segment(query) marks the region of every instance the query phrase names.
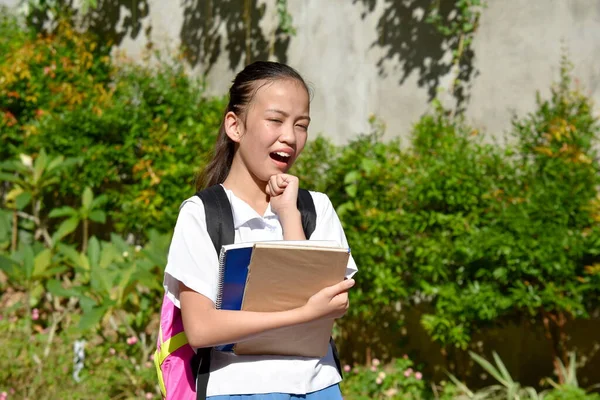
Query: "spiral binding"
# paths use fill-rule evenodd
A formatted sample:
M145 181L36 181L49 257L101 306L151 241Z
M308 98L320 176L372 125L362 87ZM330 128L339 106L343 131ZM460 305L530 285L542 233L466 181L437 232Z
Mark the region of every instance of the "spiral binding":
M218 278L217 295L215 305L216 309L220 309L222 305L223 289L224 281L225 257L226 251L223 249L221 249L219 257L219 269Z

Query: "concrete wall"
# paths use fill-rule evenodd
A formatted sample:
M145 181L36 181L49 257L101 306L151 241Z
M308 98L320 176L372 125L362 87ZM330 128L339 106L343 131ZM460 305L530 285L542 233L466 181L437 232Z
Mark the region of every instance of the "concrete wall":
M372 113L381 117L388 127L387 136L407 135L412 125L427 109L434 93L446 90L452 80L450 52L446 51L447 43L420 17L429 0L378 0L289 0L289 7L297 33L289 42L279 41L275 56L297 68L314 87L312 133L322 132L340 144L369 128L367 119ZM469 86L463 103L468 120L491 135L500 135L509 128L512 112L522 115L534 109L536 90L548 95L551 83L557 79L561 52L564 47L575 66L575 74L585 89L598 103L600 94L600 0L489 0L473 43L473 58L465 65ZM156 0L147 0L138 12L147 16L142 23L156 47L174 49L181 44L187 45L194 60L194 72L207 75L210 92L216 94L225 93L236 71L244 66L241 1L215 1L185 0L179 3ZM253 14L254 58L265 58L270 34L277 21L272 0L256 4L263 11ZM147 38L138 31L135 38L125 34L120 47L133 56L143 51ZM447 104L453 104L451 95L441 95ZM131 10L123 10L122 17L131 14Z

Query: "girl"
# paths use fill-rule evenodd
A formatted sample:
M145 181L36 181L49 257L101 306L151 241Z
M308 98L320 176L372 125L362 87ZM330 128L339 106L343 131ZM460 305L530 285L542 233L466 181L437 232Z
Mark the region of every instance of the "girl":
M236 243L269 240L305 240L300 214L297 208L298 179L287 172L301 152L306 142L309 123L309 90L303 78L291 67L273 62L257 62L248 66L237 75L230 90L230 99L219 132L214 157L205 170L201 186L220 184L225 188L233 213ZM203 203L196 195L184 202L181 207L169 252L164 285L168 295L181 310L185 333L191 347L202 348L242 341L267 331L324 318L340 318L348 308L348 291L355 282L349 278L316 294L302 307L284 312L256 312L217 310L214 305L217 293L218 257L207 231ZM330 350L323 359L280 356L237 356L231 353L213 351L207 395L212 400L244 398L259 399L342 399L338 385L341 379ZM311 240L335 240L343 246L348 245L339 220L327 195L311 191L317 213L317 222ZM347 270L348 278L358 269L351 258Z

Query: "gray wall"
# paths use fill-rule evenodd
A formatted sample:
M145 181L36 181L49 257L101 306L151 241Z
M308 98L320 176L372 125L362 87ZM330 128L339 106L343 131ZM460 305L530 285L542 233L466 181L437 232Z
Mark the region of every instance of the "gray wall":
M429 109L432 95L441 90L445 104L454 105L454 99L444 91L452 80L451 55L444 50L445 42L419 16L430 1L376 0L293 0L288 3L298 33L288 42L279 43L276 55L301 71L314 88L312 133L322 132L339 143L369 130L368 117L374 113L387 123L387 136L405 136L421 115ZM534 109L536 90L547 96L552 81L557 80L562 49L566 48L582 88L600 103L600 0L489 0L473 43L474 56L466 66L469 88L463 102L468 120L489 135L499 136L509 129L512 112L522 115ZM234 74L244 63L240 28L235 26L241 19L241 10L218 5L209 10L208 1L184 0L180 3L156 0L148 0L143 26L151 29L150 37L156 47L174 49L183 42L198 59L192 69L199 74L207 73L210 93L224 94ZM257 44L255 57L266 57L264 50L277 17L271 0L266 0L263 18L257 25L258 15L253 15L253 36ZM134 57L144 51L146 37L140 32L135 39L125 35L120 47ZM220 52L203 50L219 40Z

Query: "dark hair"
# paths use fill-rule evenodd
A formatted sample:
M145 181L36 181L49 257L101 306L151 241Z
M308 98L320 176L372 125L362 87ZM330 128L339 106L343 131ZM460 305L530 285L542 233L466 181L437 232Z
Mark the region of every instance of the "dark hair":
M257 84L261 82L266 83L282 79L292 79L301 83L309 93L308 86L300 74L291 67L277 62L257 61L247 66L237 74L229 91L229 102L224 112L212 158L200 175L196 185L198 190L207 187L224 182L230 170L235 151L235 144L227 135L225 131L225 115L231 111L245 120L247 109L256 92L262 85Z

